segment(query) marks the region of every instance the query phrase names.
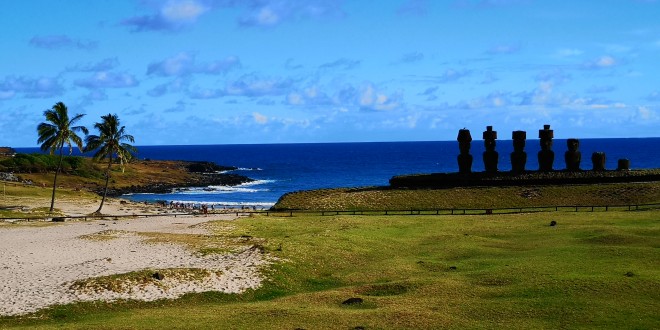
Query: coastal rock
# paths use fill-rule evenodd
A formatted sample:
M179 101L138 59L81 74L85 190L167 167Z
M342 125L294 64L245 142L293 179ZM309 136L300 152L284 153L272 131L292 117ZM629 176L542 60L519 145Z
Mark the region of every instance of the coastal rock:
M213 162L203 161L197 162L190 162L187 166L187 170L192 173L216 173L220 172L237 170L237 167L225 166L218 165Z
M195 187L204 187L213 185L226 186L234 186L254 181L253 179L245 176L234 174L217 174L204 174L196 176L194 180L189 180L181 184L158 183L143 185L133 185L126 187L108 187L108 196L115 197L132 193L170 193L173 189ZM103 194L104 187L99 186L92 190L98 194Z
M12 173L0 172L0 180L5 181L17 182L20 181L20 178L19 178Z

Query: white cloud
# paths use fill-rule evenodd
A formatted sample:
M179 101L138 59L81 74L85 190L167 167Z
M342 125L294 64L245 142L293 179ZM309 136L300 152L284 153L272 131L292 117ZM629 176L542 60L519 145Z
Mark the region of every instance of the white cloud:
M99 62L93 63L87 63L85 64L79 63L73 66L67 67L67 71L74 72L93 72L106 71L111 70L119 66L119 61L117 57L113 57L111 58L107 58Z
M240 67L241 63L239 58L235 56L229 56L223 59L207 63L198 63L195 58L194 54L187 52L182 52L159 62L154 62L148 65L147 74L151 75L168 76L183 76L196 73L216 75L226 73L233 69Z
M423 53L419 52L413 52L402 55L395 63L412 63L422 61L425 57Z
M305 100L304 102L303 97L300 93L293 92L295 93L290 93L287 97L287 102L292 105L301 105L305 104Z
M555 55L561 57L572 57L581 55L585 52L579 49L569 48L562 48L564 49L560 49L555 52Z
M240 96L254 98L269 96L274 96L287 95L292 92L294 85L294 80L281 78L264 78L253 74L249 74L232 81L228 81L223 88L214 89L210 88L202 88L196 87L190 91L190 97L198 99L205 99L218 98L228 96Z
M457 81L462 78L468 76L472 73L470 70L465 70L448 68L443 72L438 75L430 75L422 76L418 75L414 76L409 76L409 77L421 82L442 83L449 83Z
M133 87L139 85L139 82L132 75L125 73L99 72L87 78L81 79L75 81L75 85L91 89L102 88L118 88Z
M494 92L484 97L481 97L462 102L457 105L457 108L462 109L482 109L499 108L512 105L515 101L511 97L510 93L498 92Z
M359 60L354 60L343 58L342 58L335 61L328 63L323 64L318 68L325 69L333 69L333 68L345 70L350 70L355 68L360 65L361 61Z
M601 69L610 68L620 64L620 61L613 57L609 55L604 55L599 57L592 60L588 61L583 64L583 68L588 69Z
M638 116L641 120L648 121L657 121L659 118L657 113L650 108L645 106L640 106L638 109Z
M258 0L248 1L228 2L229 6L246 7L248 11L239 19L239 25L247 27L273 27L288 21L292 21L307 18L317 19L320 18L341 18L345 16L341 1L329 0L307 0L303 1L297 0Z
M8 99L13 97L18 94L22 94L28 98L46 98L61 95L65 92L65 89L57 78L44 77L34 78L23 76L9 76L0 82L0 99Z
M153 31L157 31L176 32L196 22L197 19L212 8L205 6L202 2L195 0L171 0L163 2L143 2L150 6L156 11L150 15L136 16L122 20L121 24L127 26L132 27L132 32Z
M395 119L391 119L385 120L381 123L384 127L396 129L401 128L411 129L415 129L420 119L420 114L412 114L407 116L406 116Z
M183 52L171 57L166 59L160 62L150 64L147 71L147 74L156 74L165 76L182 75L187 74L191 72L194 61L194 57L188 53Z
M280 21L280 15L271 8L265 7L260 9L254 17L254 22L256 25L267 26L277 25Z
M161 8L160 13L164 19L173 22L181 22L188 23L193 22L200 16L209 10L209 8L198 2L193 0L185 0L181 1L173 0L165 2L165 5Z
M255 112L252 115L255 122L262 125L268 123L268 117L259 113Z
M392 110L399 107L400 105L397 95L391 97L381 92L377 91L373 85L369 84L361 89L358 101L360 108L365 109L383 111Z
M512 43L514 44L501 44L492 46L491 48L487 50L487 53L492 54L510 54L515 53L521 50L521 45L516 43Z
M73 48L87 50L91 50L97 48L97 43L93 41L84 40L76 39L71 38L65 35L48 35L46 36L36 36L31 39L29 43L35 47L47 49L60 49Z
M601 67L610 67L616 64L617 63L615 59L613 57L609 56L603 56L596 61L596 65L600 66Z

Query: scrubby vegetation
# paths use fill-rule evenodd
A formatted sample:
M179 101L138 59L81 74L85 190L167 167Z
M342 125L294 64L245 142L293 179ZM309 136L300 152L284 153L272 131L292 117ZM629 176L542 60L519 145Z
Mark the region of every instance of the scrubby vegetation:
M56 171L59 156L55 155L41 154L22 154L18 153L13 157L8 157L0 160L0 172L27 173L47 173ZM102 173L95 162L88 158L77 156L63 156L61 173L88 178L93 178L97 179L102 177Z
M167 192L176 187L205 186L213 184L223 185L235 185L251 181L248 177L235 174L221 174L205 175L192 170L199 169L198 162L146 160L134 160L122 170L118 165L111 168L112 176L109 182L109 195L114 196L132 192ZM62 171L58 180L58 187L67 189L91 191L97 193L102 193L107 163L103 164L96 161L89 157L71 156L64 156L63 160ZM54 173L56 169L59 156L53 156L45 154L18 154L13 157L0 158L0 173L7 172L12 172L23 181L32 182L35 186L52 187ZM234 168L222 166L209 162L203 162L200 169L209 169L212 171L229 170Z

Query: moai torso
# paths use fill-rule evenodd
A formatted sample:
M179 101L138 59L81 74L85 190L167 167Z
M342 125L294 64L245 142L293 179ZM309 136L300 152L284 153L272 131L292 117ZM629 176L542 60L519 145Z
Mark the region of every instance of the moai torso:
M483 154L483 159L486 172L493 173L498 171L498 165L499 157L498 152L495 151L497 135L497 132L492 130L492 126L487 126L487 130L483 132L483 137L486 151Z
M539 130L539 134L541 150L538 153L539 171L544 172L549 172L553 170L554 156L554 152L552 151L553 137L554 137L553 130L550 129L550 125L544 125L544 130Z
M470 154L470 150L472 138L469 129L460 129L458 135L457 140L459 143L459 147L460 153L457 158L459 167L459 173L471 173L471 169L473 158Z
M594 152L592 155L593 171L605 171L606 156L604 152Z
M618 162L617 170L621 171L625 171L630 170L630 160L628 159L619 159Z
M517 173L521 173L525 171L525 167L527 159L527 155L524 151L526 140L526 131L513 131L512 136L514 152L512 152L510 156L511 160L512 172Z
M568 150L565 153L565 157L566 169L569 171L580 171L581 153L579 150L579 139L567 139L567 146Z

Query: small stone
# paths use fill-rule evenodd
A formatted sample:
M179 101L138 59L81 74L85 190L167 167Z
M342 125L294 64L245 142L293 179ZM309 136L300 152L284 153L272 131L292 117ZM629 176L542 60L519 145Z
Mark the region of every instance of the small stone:
M341 303L344 305L348 305L361 304L363 303L363 299L361 298L353 297L348 299Z

